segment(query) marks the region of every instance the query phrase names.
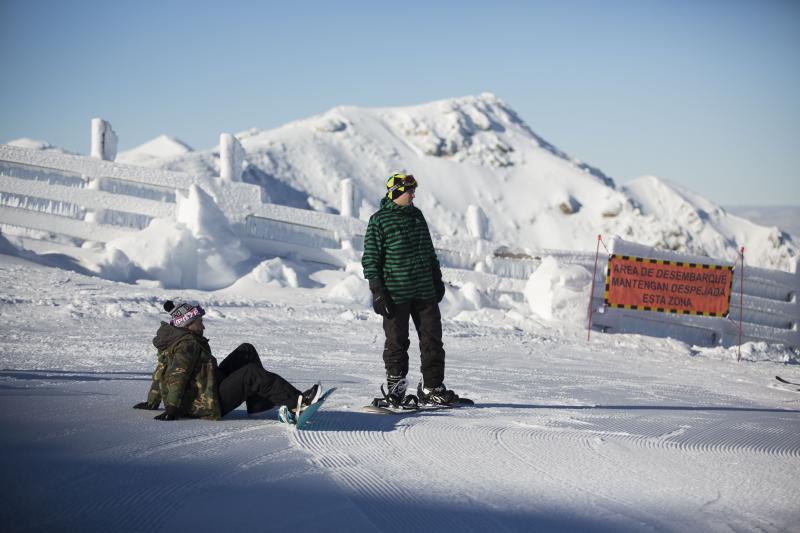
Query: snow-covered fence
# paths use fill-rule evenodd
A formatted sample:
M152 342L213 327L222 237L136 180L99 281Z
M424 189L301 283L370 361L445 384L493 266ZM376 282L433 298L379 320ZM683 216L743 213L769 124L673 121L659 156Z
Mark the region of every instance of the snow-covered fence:
M114 163L100 159L0 145L0 225L65 236L76 244L87 242L105 243L145 228L154 218L176 219L177 202L189 196L189 189L196 183L211 196L229 221L235 233L250 251L263 256L285 256L291 253L303 259L339 266L343 266L343 254L337 253L340 248L362 250L366 223L354 217L357 193L349 179L341 183L341 215L261 203L261 187L236 181L235 173L228 179L201 178L181 173ZM502 292L520 293L520 278L508 283L503 281L507 266L493 263L492 259L496 244L476 237L446 237L434 235L434 242L441 261L453 282L469 280L475 277L496 279L489 285ZM485 234L485 215L473 209L470 216L471 233ZM241 165L235 145L230 143L230 172Z
M271 204L262 204L260 187L231 180L197 177L182 173L120 164L95 158L0 145L0 225L65 236L73 240L104 243L142 229L154 218L175 218L178 197L187 197L191 185L199 185L211 195L245 244L259 254L296 254L300 257L339 266L342 262L329 249L341 248L343 240L358 242L365 229L365 222L353 218Z
M0 223L48 233L54 233L81 240L105 242L145 226L154 218L174 215L175 189L186 192L193 181L190 177L181 174L118 164L100 159L0 145Z
M742 342L753 341L764 341L798 347L800 343L800 332L797 327L800 316L800 303L797 296L800 291L800 270L796 261L793 273L752 267L748 266L745 258L743 284L741 266L737 264L734 273L729 317L721 318L609 308L604 305L605 283L608 256L603 256L598 268L592 300L593 316L593 328L605 332L638 333L661 337L671 337L694 344L708 346L720 344L728 347L738 343L740 317L742 324ZM610 248L611 253L622 255L695 263L731 264L709 258L668 252L613 238Z

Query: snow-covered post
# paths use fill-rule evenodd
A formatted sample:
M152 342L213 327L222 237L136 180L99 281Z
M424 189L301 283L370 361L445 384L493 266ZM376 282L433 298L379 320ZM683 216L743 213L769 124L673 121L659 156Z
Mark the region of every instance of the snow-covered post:
M242 170L242 166L244 159L245 151L236 137L231 134L225 133L220 134L220 177L224 180L241 182Z
M91 157L108 161L114 161L117 154L117 146L118 138L110 123L100 118L94 118L91 122Z
M340 181L341 207L340 212L341 216L351 217L355 216L354 211L355 199L354 195L355 191L354 184L352 179L344 179Z
M478 206L471 204L467 207L466 216L466 225L468 233L471 237L479 239L486 239L487 227L487 219L482 209Z
M353 179L344 179L340 181L340 215L346 217L355 217L355 189ZM354 249L353 242L349 235L341 238L341 246L343 250L350 250Z

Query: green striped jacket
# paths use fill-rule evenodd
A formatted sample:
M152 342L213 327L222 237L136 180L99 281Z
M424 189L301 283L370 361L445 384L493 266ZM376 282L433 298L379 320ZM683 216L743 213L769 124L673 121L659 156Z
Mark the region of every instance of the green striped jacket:
M433 278L434 271L439 271L439 264L426 221L421 211L413 205L401 206L386 197L381 202L380 209L370 217L365 236L362 263L365 279L381 281L388 291L393 302L399 304L415 299L430 299L436 297Z

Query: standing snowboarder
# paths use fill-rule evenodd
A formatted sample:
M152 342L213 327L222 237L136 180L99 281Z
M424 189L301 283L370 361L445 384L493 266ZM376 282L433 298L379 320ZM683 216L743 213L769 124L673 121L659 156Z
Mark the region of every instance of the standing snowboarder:
M420 341L422 381L417 388L417 397L420 403L451 405L459 403L459 396L444 386L445 352L443 347L441 316L438 304L444 296L445 290L440 267L425 218L420 210L413 205L417 183L412 174L394 174L386 180L387 194L381 201L379 210L371 216L366 230L362 266L372 294L374 312L383 316L385 339L383 355L387 379L387 391L383 391L385 401L395 407L402 407L410 400L406 396L409 361L409 317L413 320Z
M164 402L165 410L155 419L170 421L181 417L219 419L245 402L249 415L283 405L296 409L300 395L301 409L316 401L322 391L319 383L302 393L282 377L265 369L254 346L247 343L241 344L218 365L211 352L208 341L203 335L204 327L203 320L204 310L200 305L188 303L175 304L168 300L163 307L171 316L170 323L162 322L153 341L158 353L158 359L147 401L136 404L133 408L155 410Z

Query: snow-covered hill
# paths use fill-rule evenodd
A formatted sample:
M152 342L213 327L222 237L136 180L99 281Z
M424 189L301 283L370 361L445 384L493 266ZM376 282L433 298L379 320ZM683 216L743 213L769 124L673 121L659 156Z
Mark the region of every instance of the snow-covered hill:
M420 184L417 200L433 229L444 236L465 235L465 214L470 203L481 207L488 219L489 239L517 248L591 250L597 234L616 235L647 245L731 260L742 246L753 252L747 260L758 266L788 270L790 258L798 255L798 247L791 237L778 229L761 227L724 211L720 206L660 179L648 176L621 188L599 170L570 157L533 132L505 102L489 94L451 99L411 107L369 109L345 106L268 131L251 130L237 135L247 152L248 167L243 179L263 185L271 202L336 212L339 200L339 180L352 178L361 194L360 215L364 220L373 212L383 192L385 177L396 171L414 172ZM198 174L218 175L218 148L173 154L149 161L148 165Z
M70 154L73 153L65 149L54 145L46 141L24 137L10 141L4 144L16 147L37 150L54 152L66 154Z
M166 165L168 161L179 158L193 151L191 147L178 139L163 134L135 148L119 153L116 158L117 162L142 166L151 166L160 167Z
M650 226L661 232L659 240L648 243L662 248L714 257L734 261L737 255L737 246L744 246L748 264L786 269L791 258L797 256L797 246L790 235L776 227L762 226L736 215L686 189L652 176L644 176L626 184L623 189L638 206Z
M775 227L764 227L729 213L712 202L658 177L646 176L621 187L601 171L571 157L536 134L505 102L489 92L476 96L449 99L411 107L379 108L336 107L325 113L266 131L254 129L236 135L248 154L243 180L263 186L265 202L336 213L339 208L341 179L352 178L360 195L357 212L365 221L378 206L387 176L399 170L414 173L420 185L416 202L424 211L432 229L444 236L465 236L468 205L480 206L488 222L488 239L515 249L593 250L597 234L620 236L645 245L732 261L741 247L747 248L749 265L790 270L792 258L800 255L797 244L789 234ZM162 135L138 147L118 154L117 161L204 176L219 176L219 147L196 151L175 138ZM44 142L21 139L12 143L33 148L58 149Z
M775 226L783 230L792 235L796 242L800 235L800 205L761 206L743 205L726 205L725 208L728 212L744 218L763 226Z

